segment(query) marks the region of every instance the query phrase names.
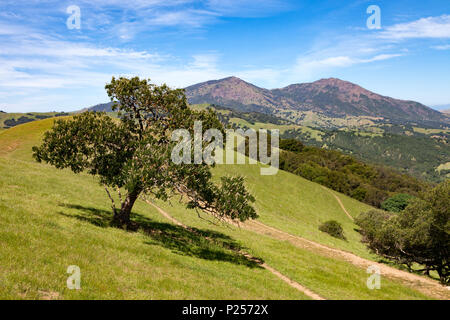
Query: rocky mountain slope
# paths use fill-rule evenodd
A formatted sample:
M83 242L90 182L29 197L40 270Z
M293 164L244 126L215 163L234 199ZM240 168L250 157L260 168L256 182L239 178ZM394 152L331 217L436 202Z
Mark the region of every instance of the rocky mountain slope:
M235 77L229 77L223 79L204 82L186 88L186 94L191 104L206 103L223 105L239 111L257 111L267 113L273 113L278 110L312 111L332 117L357 116L367 116L416 121L439 121L448 120L443 114L417 102L396 99L380 95L367 90L353 83L334 78L324 79L310 83L293 84L283 88L270 90L258 87Z

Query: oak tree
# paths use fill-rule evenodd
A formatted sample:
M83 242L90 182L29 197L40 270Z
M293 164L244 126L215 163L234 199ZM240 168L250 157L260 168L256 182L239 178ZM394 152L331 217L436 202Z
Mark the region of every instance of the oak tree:
M243 177L222 177L219 184L212 183L211 165L204 163L199 164L187 163L175 164L170 157L176 142L170 138L174 129L185 129L192 133L195 121L201 121L203 130L214 128L223 131L223 127L212 110L196 111L188 107L187 100L183 89L172 89L164 84L160 86L153 84L148 80L137 78L113 78L105 87L110 98L114 102L113 109L118 112L118 118L113 118L104 113L86 112L76 115L69 119L56 120L52 129L45 133L42 146L32 148L35 160L49 163L57 168L70 168L74 173L86 172L99 178L100 183L104 185L112 204L114 225L127 228L130 224L130 217L133 206L140 195L148 195L165 200L176 194L180 194L186 198L188 208L198 208L207 211L220 219L237 219L241 221L258 217L252 203L256 199L245 189ZM114 198L111 194L110 189L118 191L120 207L116 207ZM125 191L123 197L120 190Z

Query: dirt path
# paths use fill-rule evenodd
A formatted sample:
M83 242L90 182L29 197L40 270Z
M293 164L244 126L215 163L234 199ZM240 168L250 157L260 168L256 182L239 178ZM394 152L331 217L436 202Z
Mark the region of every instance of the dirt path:
M349 218L353 221L354 221L354 219L349 213L344 206L340 198L330 190L323 186L321 186L323 189L331 193L335 198L341 207L342 209Z
M397 269L384 264L375 262L358 256L352 253L338 249L332 248L322 244L297 236L288 233L267 225L255 220L251 220L244 223L240 223L239 227L283 241L287 241L300 248L309 250L327 257L346 261L365 270L370 266L376 266L379 268L381 275L395 280L399 280L404 284L431 297L443 300L450 300L450 290L440 284L435 280ZM279 272L266 264L262 264L263 267L293 287L315 300L323 300L325 299L305 287L283 275ZM189 230L193 230L192 229L178 221L156 205L146 200L146 202L154 207L165 217L172 222ZM243 252L247 257L252 258L249 254ZM229 222L235 225L235 223Z
M378 267L382 276L399 280L406 285L434 298L450 300L450 290L438 283L438 282L431 279L397 269L381 263L379 263L362 258L352 253L345 251L329 247L301 237L295 236L275 228L266 225L258 221L252 220L240 225L245 228L251 231L270 236L278 240L287 241L300 248L307 249L328 257L335 258L349 262L356 266L365 269L374 265Z
M294 281L285 276L275 269L271 267L265 263L262 263L261 266L285 282L292 287L306 295L315 300L325 300L324 298L305 287ZM191 228L172 217L171 215L148 200L143 200L148 204L152 206L158 210L163 216L173 223L186 229L192 232L195 232ZM240 252L245 256L250 259L257 260L249 254L245 252Z

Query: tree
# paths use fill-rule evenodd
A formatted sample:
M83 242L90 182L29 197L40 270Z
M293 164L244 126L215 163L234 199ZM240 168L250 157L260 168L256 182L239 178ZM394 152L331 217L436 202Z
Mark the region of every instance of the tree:
M447 285L450 281L450 204L450 180L446 180L435 188L428 191L420 198L415 199L400 213L393 215L386 212L373 211L361 214L355 221L360 228L363 235L363 241L367 243L369 248L376 253L411 268L414 263L425 266L424 272L435 270L438 274L442 283Z
M295 152L300 152L304 149L304 145L301 141L294 139L281 139L279 147L284 150Z
M410 202L414 197L408 194L401 193L393 196L382 202L381 207L384 210L392 212L399 212L405 209Z
M192 134L195 121L202 121L203 130L217 128L223 132L223 128L213 111L194 111L188 107L183 89L174 90L165 85L158 86L137 77L113 79L105 88L110 98L114 102L113 110L118 110L119 119L114 119L103 113L85 112L67 120L56 120L52 130L45 133L42 146L33 148L33 155L38 162L44 161L58 168L69 168L76 173L86 171L90 174L98 177L111 200L113 213L113 224L122 227L129 227L132 207L140 195L150 195L156 198L166 200L175 194L180 194L187 199L189 208L199 208L209 212L219 219L226 218L244 220L258 217L251 203L256 200L246 191L242 177L222 177L220 185L213 184L209 165L205 163L197 164L184 163L176 164L171 160L171 154L176 142L171 139L172 131L176 129L186 129ZM114 199L109 189L116 189L120 200L120 208L116 208ZM127 192L122 198L121 189Z

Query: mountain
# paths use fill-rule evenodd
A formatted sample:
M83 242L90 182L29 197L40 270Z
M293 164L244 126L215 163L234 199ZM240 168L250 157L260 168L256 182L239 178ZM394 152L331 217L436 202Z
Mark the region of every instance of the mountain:
M189 103L194 104L206 103L223 105L239 111L256 111L269 113L280 103L273 94L271 90L260 88L252 84L246 82L236 77L229 77L221 80L213 80L190 86L185 89Z
M230 77L222 79L204 82L186 88L186 94L190 103L196 104L201 103L206 103L223 105L239 111L257 111L267 113L272 113L282 110L305 111L312 111L332 117L357 116L367 116L416 121L443 121L442 114L418 102L401 100L379 95L350 82L334 78L324 79L309 83L293 84L283 88L270 90L258 87L235 77Z
M310 83L294 84L278 89L271 90L258 87L234 76L218 80L212 80L196 84L185 88L189 104L200 104L204 103L220 105L242 112L258 112L268 114L278 114L282 111L285 115L294 112L307 112L311 111L332 118L341 118L347 116L368 116L393 120L446 122L450 121L448 116L417 102L396 99L374 93L355 84L335 78L323 79ZM112 101L87 108L91 111L111 111Z
M90 110L88 111L105 112L111 112L112 110L112 108L113 102L107 102L109 103L98 104L94 106L90 107L86 109L81 110L81 111Z

